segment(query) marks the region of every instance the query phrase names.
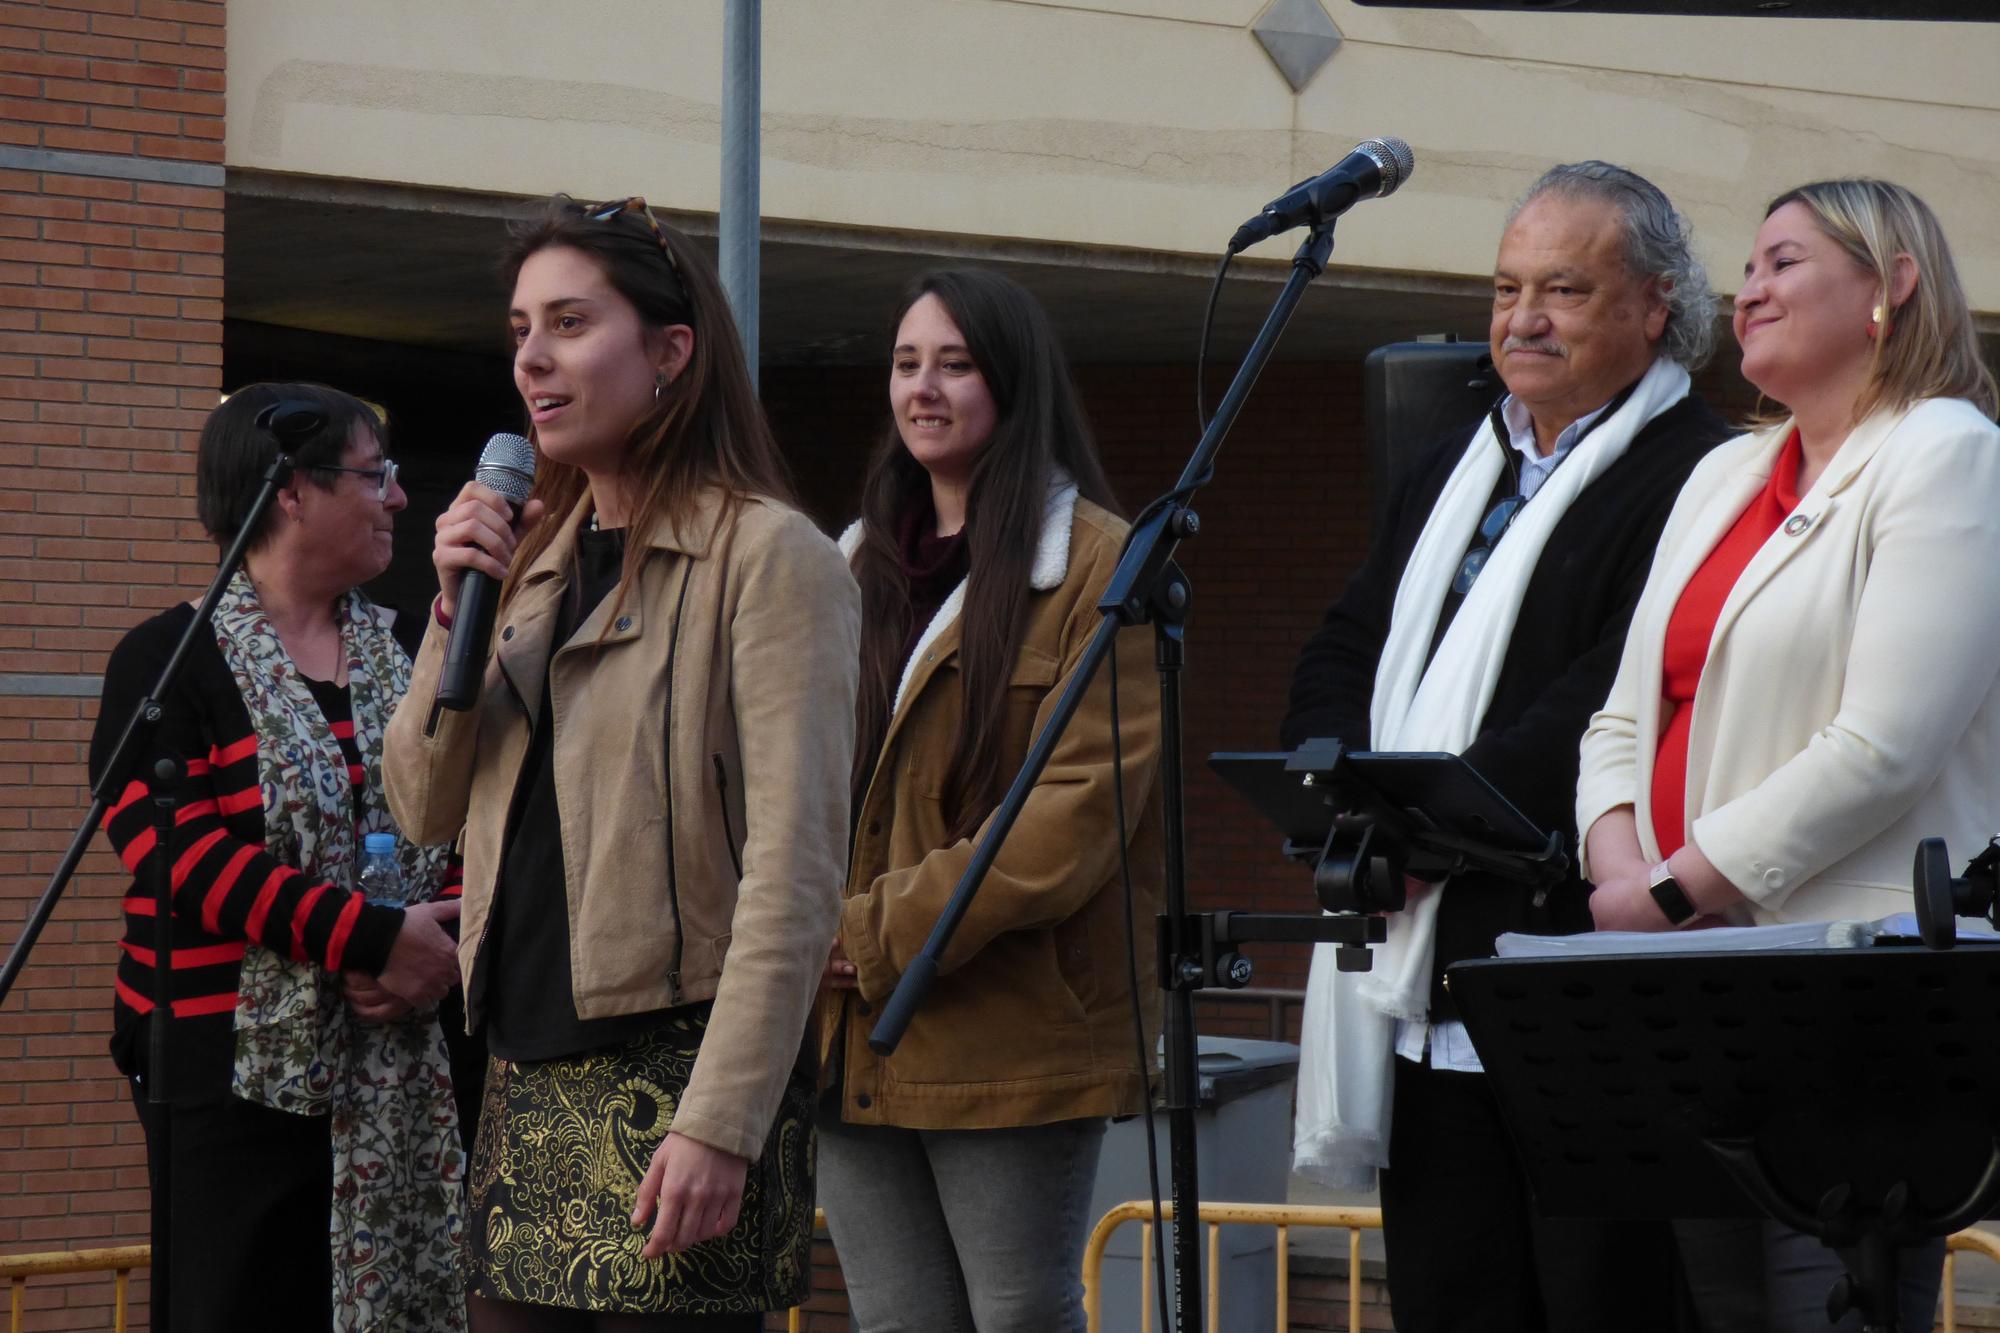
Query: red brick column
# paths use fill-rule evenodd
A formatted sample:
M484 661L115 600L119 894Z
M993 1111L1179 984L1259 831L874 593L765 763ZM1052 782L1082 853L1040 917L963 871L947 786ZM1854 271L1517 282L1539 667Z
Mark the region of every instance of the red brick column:
M84 759L104 657L126 627L200 587L215 556L193 521L191 464L197 429L221 390L224 13L222 0L26 0L0 4L0 945L11 946L88 803ZM106 1057L111 977L124 879L100 838L45 931L17 988L0 1009L0 1254L138 1242L148 1235L142 1148L124 1085ZM43 1281L28 1288L28 1328L109 1327L110 1281ZM144 1324L144 1279L134 1285L135 1326Z

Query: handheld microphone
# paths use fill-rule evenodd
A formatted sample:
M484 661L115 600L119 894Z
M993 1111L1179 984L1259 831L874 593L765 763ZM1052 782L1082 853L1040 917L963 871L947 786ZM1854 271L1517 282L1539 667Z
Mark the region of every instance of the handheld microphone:
M1293 187L1239 227L1227 247L1231 256L1260 241L1308 223L1316 226L1341 214L1363 198L1384 197L1398 189L1413 174L1414 158L1409 146L1399 138L1387 136L1363 141L1346 157L1323 174Z
M501 587L485 573L471 569L464 574L447 643L436 706L461 711L470 708L478 699ZM533 446L525 437L499 432L488 439L473 478L509 500L516 518L531 492L534 470Z

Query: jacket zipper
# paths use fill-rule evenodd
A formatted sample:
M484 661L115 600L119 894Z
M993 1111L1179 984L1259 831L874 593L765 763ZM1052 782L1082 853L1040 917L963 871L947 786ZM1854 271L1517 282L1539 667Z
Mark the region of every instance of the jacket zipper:
M743 877L743 866L737 847L736 838L728 807L728 783L723 755L716 751L712 756L719 796L721 800L721 814L724 825L726 845L734 871L739 882Z
M663 730L663 765L666 806L665 833L669 903L674 929L674 942L672 960L667 976L670 1004L677 1006L682 1002L681 976L684 957L684 930L678 895L674 839L672 728L675 667L683 611L693 568L693 558L684 557L687 561L677 602L668 646L665 719Z

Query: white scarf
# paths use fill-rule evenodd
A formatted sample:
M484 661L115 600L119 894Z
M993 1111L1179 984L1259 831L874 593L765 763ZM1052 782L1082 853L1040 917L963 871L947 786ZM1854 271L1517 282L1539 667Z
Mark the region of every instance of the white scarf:
M1425 661L1445 595L1488 506L1509 445L1496 437L1491 417L1475 434L1432 509L1399 582L1371 699L1371 746L1380 751L1462 753L1476 738L1504 661L1523 595L1552 531L1577 496L1622 456L1636 433L1687 394L1690 379L1683 367L1662 358L1655 361L1623 404L1588 433L1518 514L1455 615L1427 669ZM1386 1166L1395 1034L1399 1020L1427 1020L1438 906L1447 885L1439 885L1388 919L1387 942L1375 948L1373 972L1339 973L1331 944L1315 946L1304 1007L1294 1152L1296 1170L1326 1184L1349 1189L1371 1188L1377 1167Z

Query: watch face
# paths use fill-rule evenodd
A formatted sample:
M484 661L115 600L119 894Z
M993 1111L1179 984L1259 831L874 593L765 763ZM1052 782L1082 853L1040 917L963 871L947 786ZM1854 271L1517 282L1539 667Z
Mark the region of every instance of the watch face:
M1671 874L1655 872L1657 876L1650 885L1650 893L1670 924L1677 926L1683 924L1697 915L1697 909Z

